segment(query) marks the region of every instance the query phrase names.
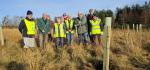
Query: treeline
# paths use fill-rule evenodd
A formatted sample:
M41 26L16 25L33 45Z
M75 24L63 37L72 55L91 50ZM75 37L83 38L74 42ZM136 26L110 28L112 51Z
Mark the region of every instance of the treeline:
M105 21L105 17L113 17L114 20L113 14L113 11L111 10L99 10L101 11L96 10L95 13L101 20L104 25Z
M9 27L9 26L13 27L17 27L22 19L24 18L19 16L14 16L12 17L8 15L6 16L4 16L2 20L1 26Z
M116 10L114 13L113 11L108 9L109 10L96 10L95 12L98 17L101 18L103 24L104 22L105 24L105 17L113 17L113 25L111 26L119 28L123 26L124 25L129 24L131 28L132 26L132 24L142 24L146 26L144 27L149 27L150 29L150 1L146 1L148 2L144 2L146 3L143 5L136 4L131 6L126 6L122 8L116 8ZM22 19L24 18L17 16L16 16L12 18L9 17L11 16L6 16L1 20L3 20L2 23L3 26L11 26L9 25L13 26L17 26L21 20Z
M101 11L96 10L96 13L99 18L101 18L103 23L105 22L105 17L113 17L113 27L122 28L120 27L127 25L125 24L129 24L130 26L130 28L133 24L137 25L135 24L142 24L146 27L150 27L150 0L149 2L145 2L145 4L143 5L136 4L131 6L126 6L122 8L117 8L115 13L114 14L112 10L99 10Z
M149 2L145 2L145 4L143 5L136 4L131 6L126 6L123 8L117 8L115 18L115 22L117 26L128 24L130 25L130 28L133 24L137 25L138 24L142 24L148 27L150 27L150 0Z

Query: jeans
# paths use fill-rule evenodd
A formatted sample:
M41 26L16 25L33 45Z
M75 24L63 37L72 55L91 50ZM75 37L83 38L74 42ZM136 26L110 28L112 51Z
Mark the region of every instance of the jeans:
M70 31L68 34L67 32L67 45L70 46L71 46L73 37L73 35Z
M55 38L55 42L56 40L55 44L57 48L59 47L63 47L64 45L64 38L60 37L56 37L58 38Z
M79 46L82 41L84 45L88 44L88 33L81 33L83 34L78 34L78 45L79 43Z

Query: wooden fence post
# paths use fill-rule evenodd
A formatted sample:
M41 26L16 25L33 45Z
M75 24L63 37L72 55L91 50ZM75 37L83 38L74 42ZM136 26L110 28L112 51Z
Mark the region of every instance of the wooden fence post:
M133 23L133 32L135 29L135 25Z
M127 35L129 35L130 31L130 27L128 23L127 25Z
M109 61L110 47L110 43L111 33L111 29L112 17L106 17L105 22L106 22L104 30L104 51L103 64L103 70L109 70Z
M0 35L1 45L4 46L4 41L2 28L0 25Z
M142 24L139 24L139 29L141 33L142 31Z
M139 29L139 24L136 24L136 30L138 33Z
M127 29L129 32L130 28L129 24L127 24L127 25Z
M142 24L139 25L140 39L140 47L142 47L142 36L143 38L142 29Z

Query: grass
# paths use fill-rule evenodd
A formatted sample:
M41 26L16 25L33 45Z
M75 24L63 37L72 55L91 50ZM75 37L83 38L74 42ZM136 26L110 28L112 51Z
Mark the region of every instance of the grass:
M46 48L42 49L37 47L36 48L28 49L23 49L20 44L21 42L21 35L17 29L3 29L4 36L5 40L5 46L0 46L0 70L101 70L102 64L103 48L99 46L99 47L94 48L89 45L89 46L84 47L81 45L79 46L75 44L73 46L69 47L64 47L56 50L54 46L53 48L54 43L48 43ZM150 70L150 49L149 51L150 45L150 32L149 30L145 30L141 33L139 32L135 32L131 30L129 31L125 30L113 29L112 34L111 42L110 61L110 70Z

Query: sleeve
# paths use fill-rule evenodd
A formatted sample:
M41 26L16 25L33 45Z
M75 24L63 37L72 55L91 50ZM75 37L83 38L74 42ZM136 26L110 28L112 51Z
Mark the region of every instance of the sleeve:
M87 20L86 16L85 18L84 16L83 22L88 28Z
M37 20L38 31L39 29L42 33L42 28L40 24L40 20L38 19Z
M82 25L86 24L86 17L84 15L81 20Z
M25 25L25 24L24 20L22 20L19 25L18 30L19 28L19 30L21 34L23 29Z
M53 34L55 34L55 27L53 27Z
M68 31L67 26L67 25L64 21L64 26L63 26L66 31Z
M104 26L102 22L101 21L100 24L100 28L102 32L104 28Z
M48 21L48 26L47 24L48 28L47 26L48 33L50 31L51 27L50 22L51 24L50 20L46 20Z
M66 28L65 24L63 25L64 31L66 34Z
M72 28L74 31L75 27L75 21L73 19L73 28Z
M54 23L51 19L50 24L50 28L53 29L54 25Z
M81 25L77 22L79 22L78 18L74 19L75 21L74 20L75 26L79 26Z
M91 31L92 27L90 20L89 19L89 23L87 23L88 25L89 33Z

